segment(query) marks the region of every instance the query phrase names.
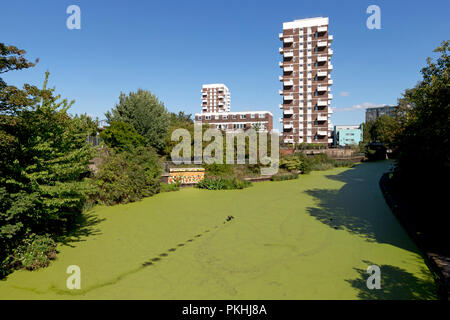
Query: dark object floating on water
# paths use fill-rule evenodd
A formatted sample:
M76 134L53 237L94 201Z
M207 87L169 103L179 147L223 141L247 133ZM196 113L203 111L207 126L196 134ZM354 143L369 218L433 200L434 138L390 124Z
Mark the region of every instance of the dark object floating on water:
M226 220L226 221L230 221L235 218L234 217L234 216L228 216Z

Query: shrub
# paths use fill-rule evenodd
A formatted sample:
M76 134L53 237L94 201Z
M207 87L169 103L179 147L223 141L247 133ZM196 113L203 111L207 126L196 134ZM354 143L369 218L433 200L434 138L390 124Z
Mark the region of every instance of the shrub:
M289 155L291 156L285 156L280 159L280 168L285 169L289 171L296 170L301 170L302 164L302 162L298 156L294 155Z
M204 189L213 190L223 190L242 189L251 186L252 184L250 181L242 180L235 178L210 177L206 177L199 182L195 187Z
M287 173L285 174L278 174L271 177L271 181L280 181L289 180L298 179L299 175L296 173Z
M228 164L220 164L214 163L212 164L205 164L204 167L207 174L216 176L225 175L232 175L234 171L232 165Z
M50 261L56 258L56 242L47 235L41 235L31 234L23 240L23 243L16 248L12 250L12 254L8 256L4 263L10 268L19 269L24 268L28 270L35 270L42 267L46 267L49 265Z
M132 151L119 153L113 153L106 157L105 161L100 165L99 170L96 176L96 181L99 188L97 198L100 203L111 205L119 203L125 203L137 201L145 197L158 193L160 190L160 180L159 182L160 168L159 161L156 153L151 147L141 147Z
M173 184L161 183L160 190L160 192L166 192L179 191L180 188L178 184Z
M118 121L113 121L100 135L103 140L107 146L114 149L118 151L130 151L135 148L140 146L144 146L147 140L142 136L129 124L124 122Z

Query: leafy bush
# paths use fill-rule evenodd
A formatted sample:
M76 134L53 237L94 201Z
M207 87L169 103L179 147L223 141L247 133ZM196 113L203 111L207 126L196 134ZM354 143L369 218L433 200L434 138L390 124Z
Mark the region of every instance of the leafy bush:
M300 174L294 173L287 173L283 174L278 174L271 177L271 181L282 181L289 180L298 179L299 175Z
M135 148L140 146L144 146L147 140L142 136L129 124L124 122L118 121L113 121L100 135L103 140L107 146L112 148L118 151L130 151Z
M145 197L158 193L160 190L160 183L159 179L160 173L160 167L158 158L156 153L151 147L140 147L132 151L117 153L113 152L110 156L107 156L104 162L100 165L99 170L96 176L96 181L99 189L96 197L100 203L111 205L119 203L125 203L137 201Z
M166 192L179 191L180 189L179 185L177 184L173 184L161 183L160 190L160 192Z
M213 190L221 190L242 189L251 186L252 184L250 181L242 180L235 178L210 177L206 177L199 182L195 187L204 189Z
M285 169L289 171L296 170L301 170L302 164L302 162L298 156L294 155L288 155L290 156L285 156L280 159L280 168Z
M216 176L227 175L233 175L234 169L233 171L233 166L229 164L220 164L215 163L211 164L205 164L204 167L207 174Z
M12 250L12 254L3 262L8 268L19 269L24 268L28 270L35 270L42 267L46 267L50 264L50 260L56 259L56 242L47 235L40 235L32 234L24 239L21 245Z

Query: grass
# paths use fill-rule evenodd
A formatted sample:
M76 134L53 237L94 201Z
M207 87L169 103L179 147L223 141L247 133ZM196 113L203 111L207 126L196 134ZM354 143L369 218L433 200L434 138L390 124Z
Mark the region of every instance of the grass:
M98 207L88 214L96 217L97 222L65 245L60 245L58 258L47 268L34 271L17 271L0 283L0 299L7 299L431 299L436 298L431 275L417 249L389 211L378 187L378 178L389 166L388 162L358 164L353 168L337 168L327 171L314 172L299 179L276 183L270 182L255 183L252 188L214 192L193 188L182 189L178 192L165 192L139 202L111 207ZM365 271L370 263L380 265L382 274L382 290L375 292L367 289ZM66 268L71 265L78 265L81 269L81 290L68 290ZM235 217L227 222L229 215Z

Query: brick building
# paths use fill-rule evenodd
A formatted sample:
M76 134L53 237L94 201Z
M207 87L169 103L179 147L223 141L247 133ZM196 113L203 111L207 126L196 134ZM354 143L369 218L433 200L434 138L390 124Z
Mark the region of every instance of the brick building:
M282 74L279 78L282 83L283 89L278 91L284 100L279 106L283 111L283 118L279 119L283 126L283 143L320 143L328 145L333 143L332 133L333 129L330 119L332 112L330 104L333 97L330 92L333 81L330 76L332 69L331 59L333 52L330 48L333 36L328 34L328 18L318 17L316 18L304 19L283 23L283 33L278 34L283 44L279 51L283 56L283 61L278 64L282 69Z

